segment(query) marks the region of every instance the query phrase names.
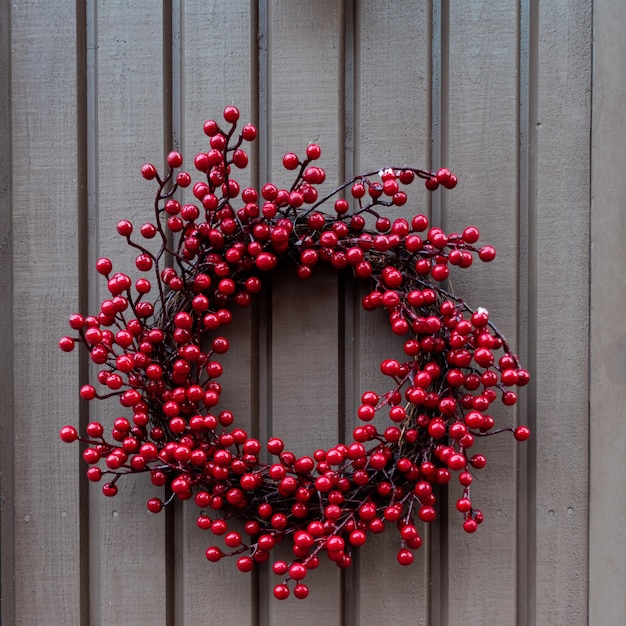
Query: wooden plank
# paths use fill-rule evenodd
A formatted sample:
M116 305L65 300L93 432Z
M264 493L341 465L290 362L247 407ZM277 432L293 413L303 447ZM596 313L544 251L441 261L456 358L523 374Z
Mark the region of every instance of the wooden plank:
M474 308L481 306L488 309L491 319L508 338L516 351L518 243L517 216L517 18L515 2L499 3L486 11L477 3L453 2L449 8L448 36L449 40L448 63L444 69L448 95L441 127L446 128L445 162L459 177L459 186L448 194L442 217L445 227L452 232L461 232L468 225L475 225L481 230L481 244L493 244L500 254L489 265L476 259L472 268L451 273L450 286ZM462 529L462 516L454 505L463 492L455 477L448 487L449 523L447 542L447 612L449 623L514 623L516 616L516 488L516 443L510 433L477 440L472 452L485 454L488 464L484 470L474 472L471 496L473 506L483 512L485 521L476 534L468 535ZM513 425L513 411L504 409L499 400L489 409L499 428Z
M256 53L256 33L252 33L253 15L250 2L242 0L225 3L208 3L194 0L185 2L180 15L180 65L174 67L174 77L180 88L173 91L174 109L181 110L180 127L174 126L174 135L181 137L181 146L188 164L192 163L196 152L208 150L208 139L203 132L204 120L211 118L223 123L222 113L225 106L233 104L239 108L241 113L239 128L251 120L256 96L252 83L253 58ZM224 545L219 538L197 528L195 521L200 511L191 501L183 504L177 518L177 593L176 604L177 624L197 624L206 618L208 607L215 619L226 624L252 623L256 618L253 603L256 580L254 574L241 574L236 567L236 558L224 559L216 564L207 562L204 553L209 545ZM255 435L258 429L257 416L254 412L257 402L256 364L253 355L257 339L256 307L235 310L233 324L218 332L231 340L231 350L219 359L225 369L220 381L224 390L217 410L229 409L235 415L236 425ZM256 163L252 162L248 170L233 172L242 189L250 185L255 172ZM254 157L255 145L246 144L249 156Z
M146 11L141 2L103 2L91 4L88 19L91 36L90 98L92 133L90 172L90 277L93 281L89 308L96 309L107 294L105 281L96 276L93 264L99 256L114 258L114 271L125 271L137 278L133 252L116 232L115 224L124 217L139 225L150 219L156 186L141 179L140 168L148 160L159 167L163 161L163 83L162 16L160 11ZM123 478L119 484L119 494L111 500L102 496L99 484L91 489L92 571L91 618L94 623L125 623L130 619L157 624L166 624L165 515L151 515L146 508L146 500L160 493L144 475ZM109 403L99 402L91 417L100 419L109 431L115 418L123 414L116 399ZM150 593L142 593L140 589L150 589Z
M13 300L6 303L14 323L13 365L7 364L13 373L14 439L9 442L17 465L14 480L15 559L13 572L15 587L15 613L10 617L4 613L7 623L43 623L78 624L80 612L79 529L79 447L60 444L57 431L66 423L78 423L77 355L62 355L55 346L59 337L67 332L66 317L78 306L77 159L77 143L75 6L74 2L24 2L11 6L12 76L12 182L13 232ZM11 544L13 538L3 536L2 541ZM11 578L3 580L3 585L12 583Z
M316 141L323 147L320 165L327 170L326 188L331 190L336 183L340 156L338 150L342 128L339 72L342 65L339 7L337 2L326 0L320 2L268 2L268 95L269 111L267 120L268 176L276 185L288 185L292 179L280 166L282 155L289 150L302 155L309 142ZM337 279L332 273L319 271L309 284L298 283L292 266L274 274L272 282L271 375L269 428L272 434L283 438L287 448L297 454L309 453L320 447L328 448L338 440L338 320ZM312 621L333 624L341 623L341 577L335 565L324 559L320 566L306 577L312 592L306 601L300 602L292 598L281 603L272 597L272 587L280 580L272 573L266 587L261 590L262 624L308 624Z
M15 621L15 589L14 578L15 556L15 520L13 515L14 473L14 427L15 417L13 407L14 373L13 330L13 242L12 182L10 169L2 167L0 173L0 264L6 269L0 278L0 317L2 324L0 335L0 353L5 355L0 366L0 446L3 452L0 456L0 497L2 504L0 511L0 591L0 621L7 623ZM12 106L11 99L11 12L9 3L5 2L0 8L0 84L6 86L0 95L0 163L10 163L12 148L11 121Z
M427 168L430 158L429 92L430 16L423 4L406 0L401 2L385 3L370 1L358 3L355 26L357 53L354 70L356 87L354 108L355 146L354 173L376 170L388 165L399 166L407 164ZM391 526L380 536L371 536L360 552L359 567L355 579L357 612L353 624L402 623L408 619L415 624L429 624L429 544L427 540L415 554L415 563L410 567L401 567L395 558L400 546L399 534ZM354 331L355 348L349 366L355 381L353 411L348 417L351 427L347 428L349 435L359 421L355 414L362 392L371 389L381 393L387 390L387 379L380 374L379 365L384 358L396 358L402 355L402 341L391 333L385 316L378 311L367 313L360 306L360 292L351 304L355 327L345 329L349 339ZM409 220L417 213L426 212L429 194L419 181L407 189L410 199L405 206L386 210L386 215L392 219L404 217ZM361 293L366 286L360 284Z
M623 272L626 267L626 251L623 245L623 234L626 230L626 217L623 211L626 198L619 182L626 151L618 129L624 126L624 110L619 105L626 95L626 48L621 27L626 21L626 6L620 2L595 2L593 8L594 43L592 143L591 274L590 452L589 551L589 623L619 623L626 612L626 528L622 522L626 515L626 491L624 487L626 460L620 445L624 434L623 404L625 395L623 369L624 342L621 327L624 309Z
M11 169L2 167L0 171L0 268L0 317L3 331L0 335L0 353L3 357L0 367L0 445L2 451L0 458L0 497L2 504L0 511L0 621L7 623L15 621L15 597L14 574L15 561L14 514L14 426L15 419L12 395L14 388L13 305L12 182ZM10 163L12 146L11 59L11 12L9 3L3 3L0 7L0 163Z
M536 325L534 370L536 395L537 425L534 440L536 447L536 605L532 623L587 624L588 558L588 468L589 388L588 384L589 314L589 161L591 46L591 1L560 1L539 4L535 55L536 80L535 137L532 155L536 174L534 231L530 236L535 238L534 260L537 307L533 313Z

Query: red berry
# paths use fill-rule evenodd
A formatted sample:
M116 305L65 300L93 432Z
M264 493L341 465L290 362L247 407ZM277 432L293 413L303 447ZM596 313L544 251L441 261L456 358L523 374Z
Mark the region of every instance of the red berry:
M277 256L269 252L262 252L256 257L255 262L256 266L262 271L270 271L277 265L278 261Z
M319 159L321 155L321 151L320 146L314 143L312 143L307 146L306 153L309 160L315 160Z
M219 126L215 120L207 120L204 124L203 130L207 136L211 137L215 135L219 132Z
M102 490L103 494L108 497L113 497L118 493L118 489L116 485L112 483L105 483L107 484L103 485Z
M517 403L517 395L515 392L511 391L506 391L502 396L502 402L507 406L511 406Z
M240 114L239 110L234 106L227 106L224 110L223 115L224 119L229 123L233 124L237 122L239 118Z
M177 151L173 151L168 154L167 159L168 165L172 168L176 168L181 166L183 162L183 158L181 154Z
M80 390L80 395L82 399L87 400L93 400L96 396L96 392L95 388L91 385L84 385Z
M449 180L452 175L449 169L445 168L440 168L436 174L436 178L439 184L445 185Z
M486 458L482 455L478 454L476 455L475 455L469 459L470 464L477 469L482 469L486 464Z
M448 180L444 185L447 189L451 189L455 188L458 182L458 181L457 177L453 174L451 174Z
M73 339L69 337L62 337L59 341L59 347L62 351L66 352L70 352L74 349L75 343Z
M289 597L289 587L286 585L276 585L274 588L274 597L278 600L284 600Z
M421 520L425 522L433 522L436 518L436 512L434 507L429 505L424 506L420 507L418 515Z
M273 455L279 455L284 449L284 443L281 439L273 437L268 440L267 445L268 452Z
M468 498L464 497L457 500L456 507L458 511L463 513L467 512L471 510L471 502Z
M141 169L141 174L143 178L147 180L151 180L157 177L157 172L156 167L152 164L144 164Z
M257 130L255 126L251 124L248 124L243 127L241 134L245 141L252 141L256 138L257 134Z
M151 498L147 503L147 507L149 511L153 513L157 513L161 511L163 507L163 502L158 498Z
M478 524L476 520L471 518L469 518L464 521L463 525L463 529L468 533L475 533L478 527Z
M401 549L397 555L397 560L400 565L407 566L413 563L414 559L414 555L410 550L406 549Z
M191 183L191 176L186 172L181 172L176 176L176 181L177 185L184 188L188 187Z
M105 276L109 275L112 270L112 262L107 258L100 258L96 263L96 268L97 272Z
M248 556L243 556L238 559L237 564L237 568L242 572L249 572L253 569L254 565L254 561L252 557Z
M409 170L402 170L399 174L399 179L402 184L407 185L412 183L415 177L415 175L413 171Z
M292 152L287 152L283 157L282 162L285 169L290 170L294 170L298 167L300 163L297 155Z
M463 232L462 237L465 242L469 244L472 244L477 242L479 238L479 230L474 226L468 226Z
M220 548L215 546L212 546L206 549L205 555L208 560L212 562L217 562L222 558L223 554Z
M518 426L514 431L514 435L515 439L519 441L523 441L527 440L530 436L530 429L526 426Z
M490 262L495 258L496 254L495 249L491 246L483 246L479 251L479 257L482 261L486 262Z
M71 443L78 439L78 433L75 427L71 426L64 426L60 431L60 437L63 442L67 443Z
M464 455L459 453L456 453L451 455L447 462L449 468L455 471L463 469L466 465L466 459Z
M307 572L306 567L300 563L293 563L289 569L289 576L295 580L301 580L306 576Z

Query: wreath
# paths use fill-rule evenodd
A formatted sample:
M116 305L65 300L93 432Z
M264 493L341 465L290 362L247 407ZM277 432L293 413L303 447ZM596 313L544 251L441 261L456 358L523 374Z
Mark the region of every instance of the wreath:
M205 552L209 562L235 555L237 568L244 573L268 559L275 544L290 538L293 560L276 560L271 568L282 579L273 590L278 599L293 595L304 599L310 592L303 580L324 554L340 568L350 567L353 550L390 525L399 531L398 563L409 566L422 542L418 526L436 519L436 487L456 478L462 487L456 504L465 532L474 533L484 518L469 496L474 471L486 466L485 455L472 451L476 438L508 430L521 442L529 437L528 427L496 428L488 408L499 398L508 407L518 400L512 387L528 384L529 377L484 308L473 309L447 287L450 267L469 268L476 257L487 263L496 256L493 246L476 247L480 231L471 225L458 235L431 225L424 215L390 221L384 210L407 203L406 189L419 178L430 191L455 188L458 179L445 167L435 173L408 167L393 167L356 176L325 195L317 190L325 180L325 170L314 164L321 156L320 146L311 143L302 157L287 152L281 163L296 176L289 190L267 183L259 190L241 187L232 174L249 163L244 144L256 140L256 127L247 123L238 133L239 110L232 105L224 108L222 125L212 119L203 124L210 148L196 155L193 164L202 179L191 187L195 201L182 205L176 191L192 186L192 175L180 169L184 160L177 150L167 155L168 172L162 176L152 164L142 166L142 177L157 184L153 220L136 229L129 220L118 221L117 231L137 253L134 266L143 275L134 282L107 258L98 259L95 269L106 278L109 294L96 315L71 314L68 321L74 335L61 338L60 349L68 353L80 342L97 368L98 389L89 383L79 390L84 401L116 397L129 416L115 418L109 436L101 422L89 422L83 435L72 425L61 428L63 442L83 441L88 480L103 483L104 496L116 496L120 477L130 473L146 473L167 495L149 499L146 507L155 514L175 499L193 499L200 510L196 525L223 538L223 547L211 546ZM370 285L361 305L368 311L380 309L387 315L392 333L404 340L404 355L382 360L379 370L390 379L388 392L366 391L362 395L352 440L298 458L276 436L262 443L237 426L232 411L217 409L222 391L220 356L229 350L229 341L222 333L237 307L246 307L262 289L263 279L285 258L295 263L298 278L307 280L321 263L352 274Z

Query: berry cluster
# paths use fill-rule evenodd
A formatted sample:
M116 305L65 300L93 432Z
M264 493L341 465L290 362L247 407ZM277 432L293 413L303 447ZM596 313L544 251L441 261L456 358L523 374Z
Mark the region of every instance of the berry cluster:
M436 485L446 485L455 475L462 492L456 504L466 532L473 533L484 518L469 496L474 471L485 466L485 456L471 452L476 438L511 428L496 429L488 410L496 399L513 406L518 396L511 388L527 384L529 376L482 308L474 310L444 287L451 265L467 269L475 260L492 261L496 251L490 246L476 247L480 232L471 225L458 235L430 226L425 215L392 221L380 212L407 203L406 187L421 178L429 190L455 187L458 179L446 168L435 173L403 166L357 176L325 196L317 188L325 179L325 170L313 164L320 156L320 147L310 143L303 158L287 152L282 165L296 174L289 190L267 183L259 190L241 187L232 175L249 164L244 144L257 138L255 126L248 124L236 132L240 112L231 105L223 112L224 126L210 119L204 126L210 147L193 159L201 179L191 187L195 201L183 204L176 198L178 189L192 186L192 175L179 169L184 160L178 151L168 154L169 171L163 177L151 163L142 168L142 176L157 183L153 220L137 228L128 220L119 221L117 231L137 253L135 264L142 277L134 281L105 257L97 261L97 271L106 278L109 295L96 315L71 314L68 323L75 333L60 340L60 348L68 353L80 341L98 368L98 385L83 385L79 394L86 400L116 397L128 416L115 418L109 435L101 423L91 422L81 436L73 425L61 428L62 441L84 441L88 480L103 483L103 494L114 497L123 474L147 472L155 486L168 488L169 498L150 498L147 509L157 514L172 499L193 499L200 510L196 525L223 538L224 547L210 546L205 553L210 562L233 554L242 573L269 559L273 546L288 537L292 544L292 561L276 560L272 569L282 579L273 592L280 600L291 593L302 599L310 593L303 579L324 554L341 568L351 565L353 549L390 524L399 531L398 563L409 566L422 543L418 524L436 519ZM368 281L371 287L361 304L365 310L385 310L393 333L404 339L404 357L384 360L379 369L390 379L388 392L365 391L357 414L363 424L354 429L353 440L300 457L286 450L282 439L273 436L265 445L237 426L230 410L216 410L222 390L220 356L229 350L229 340L219 332L231 322L233 303L244 308L262 288L262 278L287 256L295 262L298 277L306 280L322 262ZM525 441L530 431L522 425L513 431L516 439ZM243 532L232 529L232 519L243 520Z

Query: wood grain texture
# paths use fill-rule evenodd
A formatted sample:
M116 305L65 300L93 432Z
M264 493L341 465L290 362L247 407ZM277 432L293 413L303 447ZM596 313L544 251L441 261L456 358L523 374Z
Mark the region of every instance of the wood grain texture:
M0 353L2 357L0 369L0 473L0 621L7 623L15 621L15 594L14 575L15 553L14 528L14 417L13 396L14 387L13 310L13 265L12 184L10 168L1 167L0 172L0 316L1 323L0 340ZM3 3L0 7L0 163L10 163L12 156L12 137L11 32L11 12L9 3Z
M1 457L2 623L97 624L322 624L350 626L380 623L453 624L620 624L626 608L623 460L623 339L618 331L625 303L619 281L624 269L621 167L626 11L619 1L572 0L501 2L254 1L210 2L170 0L149 11L140 0L88 0L87 4L28 0L0 7L0 159L10 165L0 170ZM163 163L163 149L182 148L188 166L206 143L201 124L232 102L262 131L249 171L237 177L242 186L271 180L284 187L293 177L280 166L284 151L303 153L309 141L320 142L329 191L345 176L387 165L449 166L461 175L458 189L429 196L415 184L408 206L389 211L392 218L426 212L455 232L471 222L481 228L481 241L497 245L498 259L452 276L452 286L473 305L483 305L527 362L533 378L517 411L497 410L496 421L507 426L531 420L533 439L519 447L507 434L481 440L474 447L489 459L472 487L472 500L487 518L477 534L466 537L454 506L460 490L453 480L446 497L450 507L430 530L412 568L401 568L394 557L400 544L393 529L368 541L346 574L327 561L306 577L312 591L308 601L275 601L271 590L279 580L265 564L251 575L239 574L232 558L213 565L204 559L204 548L221 540L196 529L194 502L178 503L168 514L148 515L144 501L160 493L144 476L122 480L118 497L105 500L98 485L89 484L89 499L81 504L84 466L77 447L56 443L61 425L78 422L79 355L61 355L55 344L88 292L91 313L106 294L92 267L99 255L115 257L115 268L136 275L132 252L114 230L120 217L149 221L155 187L138 175L143 162ZM292 264L275 270L259 300L220 332L231 340L232 350L222 357L224 393L219 408L233 410L238 424L263 439L275 433L298 455L350 437L362 391L385 388L377 363L402 349L382 316L362 312L360 298L365 287L327 268L317 268L310 283L298 281ZM115 403L92 408L90 417L108 423L124 412ZM591 84L592 8L596 46ZM88 222L76 212L87 204Z
M343 158L338 149L343 122L338 114L342 107L342 87L339 83L340 68L343 64L339 13L342 3L331 0L316 3L300 2L268 2L268 72L267 95L268 102L267 137L270 159L266 166L269 179L280 187L289 185L293 177L280 166L282 155L289 150L303 155L308 142L317 141L322 147L321 165L327 170L327 180L320 193L336 186L338 165ZM287 449L299 455L332 445L338 438L338 328L339 316L336 275L320 270L308 284L298 282L294 268L289 266L273 274L272 281L270 350L271 362L268 433L282 437ZM335 565L323 558L320 566L309 575L312 593L305 603L294 600L279 603L271 596L273 585L280 581L272 573L267 587L260 590L265 604L262 624L307 624L314 620L330 624L340 624L342 619L340 574Z
M377 2L359 2L355 28L357 53L355 63L355 157L353 174L380 169L386 165L427 167L430 161L428 72L430 59L429 14L420 3L398 2L382 5ZM396 555L401 543L396 529L389 525L382 536L371 536L364 548L360 550L355 592L358 615L355 624L376 624L386 621L400 623L410 613L413 624L429 624L429 546L426 528L421 529L425 543L415 554L415 563L410 567L402 567L397 562ZM351 303L354 326L346 328L346 337L355 342L353 360L348 366L353 370L355 406L348 419L353 428L359 421L355 414L362 393L369 389L379 392L387 391L388 381L380 372L378 365L384 358L396 358L402 355L402 340L392 334L384 315L379 311L365 313L360 304L360 295L367 285L358 285L356 300ZM387 214L391 219L404 218L410 220L416 213L425 212L429 195L419 181L406 189L410 199L405 206L390 209ZM395 599L400 596L406 599L400 603Z
M78 624L80 607L79 564L79 452L77 446L57 445L59 428L78 419L76 355L61 355L57 347L58 338L67 331L66 316L77 307L77 190L76 171L77 114L75 99L76 69L76 48L74 44L74 4L66 2L23 2L11 8L12 65L12 145L14 149L11 162L13 222L13 316L14 323L12 368L14 379L14 438L12 444L16 467L14 487L15 553L15 614L11 623L39 623Z
M107 295L106 284L92 269L97 258L105 256L115 259L114 269L137 277L133 252L115 230L117 222L124 217L139 225L152 218L153 195L157 186L140 178L140 168L147 160L162 167L164 129L162 12L142 10L140 2L113 1L93 4L88 19L94 32L92 78L93 143L90 178L92 182L90 210L90 276L92 286L90 309L95 310ZM143 623L166 624L165 515L150 515L145 504L149 498L160 494L144 474L120 480L118 496L111 499L103 497L99 485L91 486L91 585L91 619L93 623L110 624L126 623L136 615ZM122 410L116 398L93 407L92 419L97 417L109 431L113 420L120 415L130 416L127 410Z
M588 510L588 460L589 396L588 376L589 324L589 159L591 48L591 1L565 0L539 5L536 71L536 112L533 156L536 168L535 210L536 266L536 336L534 369L537 417L536 436L536 578L537 584L536 623L587 624Z
M180 136L182 150L189 164L195 154L208 149L208 139L203 132L204 120L213 118L223 125L222 111L226 105L234 104L241 110L241 126L250 120L256 94L253 90L250 61L257 52L252 48L255 37L251 31L253 18L248 1L213 3L187 1L182 4L180 38L181 45L180 66L173 69L174 75L179 74L180 91L173 94L182 112L180 129L174 128L174 134ZM195 521L201 511L190 500L178 508L177 524L176 582L177 586L176 615L179 624L198 624L206 617L207 607L225 623L240 624L249 623L256 613L253 601L255 578L251 575L243 575L236 569L236 558L226 559L216 564L207 562L204 553L208 545L218 545L226 550L221 539L197 528ZM233 324L215 332L231 339L231 351L217 359L224 365L224 375L218 380L225 390L215 411L228 410L233 412L237 425L252 435L258 428L258 416L253 412L257 405L256 365L253 355L257 340L256 308L234 310ZM256 164L252 163L249 170L232 172L242 189L249 186Z
M479 3L451 2L449 6L447 87L448 97L442 117L442 131L447 140L442 153L447 156L444 163L459 175L459 186L447 194L442 220L450 232L461 232L469 224L477 225L481 233L480 245L493 244L499 253L489 265L476 259L471 268L451 273L450 285L472 307L486 307L494 324L509 338L516 353L518 243L517 220L517 120L514 114L517 103L517 17L514 2L502 2L486 11ZM461 516L454 505L463 492L455 477L449 485L449 513L447 574L449 623L456 624L466 619L471 623L514 623L516 614L516 474L515 457L518 445L509 432L497 436L479 439L469 453L484 453L488 461L486 469L474 472L475 479L471 487L472 505L484 513L485 519L478 532L470 536L463 532ZM512 427L513 411L504 410L499 397L489 411L499 427ZM484 599L480 604L471 600L479 595Z
M623 273L626 262L623 234L626 230L626 216L623 209L626 200L620 180L626 154L621 130L624 126L624 111L620 103L625 99L626 61L626 47L623 36L623 26L626 21L626 7L622 2L598 3L594 6L594 42L592 143L591 274L590 437L589 542L589 623L619 624L626 612L626 528L623 522L626 516L626 491L624 487L626 461L621 444L626 433L626 423L623 410L625 395L623 371L626 337L621 329L625 303Z

